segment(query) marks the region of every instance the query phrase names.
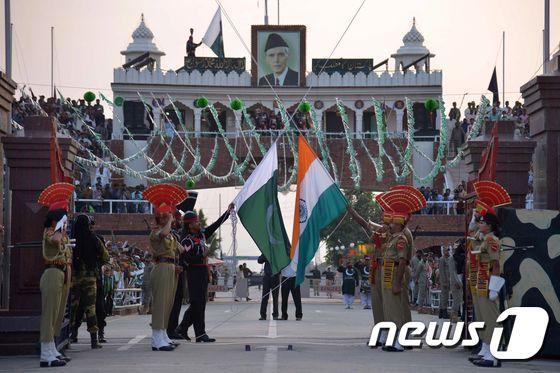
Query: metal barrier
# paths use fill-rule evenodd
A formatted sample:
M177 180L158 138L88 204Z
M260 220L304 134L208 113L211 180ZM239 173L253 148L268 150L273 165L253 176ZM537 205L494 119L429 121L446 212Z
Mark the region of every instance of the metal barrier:
M74 207L75 211L80 211L80 207L90 204L94 208L96 213L111 213L115 212L136 213L144 213L151 214L153 211L153 206L149 201L143 200L131 200L109 199L76 199L74 202ZM104 207L109 207L107 212Z
M114 307L115 309L131 307L140 306L142 303L142 289L138 288L124 288L122 289L115 289L113 301L114 301Z
M457 210L456 208L458 201L427 201L427 207L421 211L424 214L434 214L457 215Z

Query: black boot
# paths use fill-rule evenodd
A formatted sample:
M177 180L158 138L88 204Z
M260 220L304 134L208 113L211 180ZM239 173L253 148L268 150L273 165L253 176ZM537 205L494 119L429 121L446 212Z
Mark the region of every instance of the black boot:
M101 343L107 343L107 341L104 337L104 329L102 328L100 328L98 332L98 342Z
M97 333L90 333L91 339L91 348L94 349L98 349L102 348L98 341L98 337Z
M440 319L444 318L442 317L443 313L443 309L439 309L439 314L438 318Z
M449 319L449 317L447 309L444 309L442 313L442 318L445 319Z
M70 338L70 343L77 343L78 341L78 337L77 339L78 334L78 330L77 328L73 328L71 329Z

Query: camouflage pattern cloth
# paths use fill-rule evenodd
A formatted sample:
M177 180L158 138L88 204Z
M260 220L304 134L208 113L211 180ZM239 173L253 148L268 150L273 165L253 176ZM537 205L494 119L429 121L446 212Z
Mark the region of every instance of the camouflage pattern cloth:
M98 329L96 314L97 281L96 276L81 276L79 277L74 277L72 281L71 324L71 328L79 328L83 316L83 312L79 312L80 305L82 306L86 316L87 327L88 333L96 333Z

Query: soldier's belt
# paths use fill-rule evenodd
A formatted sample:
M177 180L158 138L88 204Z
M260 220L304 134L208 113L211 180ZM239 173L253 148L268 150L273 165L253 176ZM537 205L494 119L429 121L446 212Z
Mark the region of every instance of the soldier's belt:
M392 288L392 284L393 276L395 265L395 261L391 259L385 259L383 263L383 277L382 284L383 288L387 289L391 289Z
M158 263L166 263L175 264L175 258L165 257L157 257L159 258L155 258L155 262Z
M54 268L58 269L64 272L66 272L67 269L65 264L59 264L52 262L54 263L46 263L45 265L45 269Z
M478 267L476 287L477 294L484 297L488 296L488 290L490 275L489 271L490 263L488 262L479 262Z

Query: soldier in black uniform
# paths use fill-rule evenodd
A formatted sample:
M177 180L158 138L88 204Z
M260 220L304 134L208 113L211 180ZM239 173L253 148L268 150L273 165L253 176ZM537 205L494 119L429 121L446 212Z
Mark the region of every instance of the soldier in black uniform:
M263 254L261 254L257 261L260 264L264 264L264 273L263 280L262 297L260 311L260 320L266 320L267 314L267 310L270 294L272 291L273 307L273 311L272 316L274 320L278 320L278 300L280 288L279 285L279 274L272 274L272 268L269 262Z
M220 226L229 216L234 205L230 204L228 209L217 221L205 228L200 226L197 215L194 211L187 211L183 217L184 226L181 236L181 244L185 249L184 259L186 266L187 280L190 302L189 308L185 312L182 321L176 331L179 334L186 336L189 327L193 324L195 331L195 336L196 342L215 342L215 338L211 338L206 334L205 327L205 311L209 278L207 261L208 249L206 242Z

